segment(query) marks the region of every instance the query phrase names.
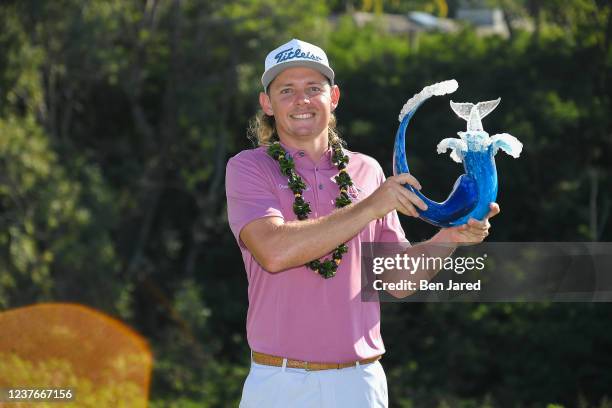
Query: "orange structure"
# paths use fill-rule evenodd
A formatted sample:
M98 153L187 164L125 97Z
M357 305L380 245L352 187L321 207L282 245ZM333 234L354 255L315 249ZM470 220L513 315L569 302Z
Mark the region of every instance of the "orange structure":
M152 359L152 355L146 342L142 337L119 321L83 305L51 303L24 307L0 313L0 388L7 389L71 389L74 394L72 401L8 402L6 395L0 407L22 407L33 406L40 408L47 406L57 407L123 407L138 408L147 406Z

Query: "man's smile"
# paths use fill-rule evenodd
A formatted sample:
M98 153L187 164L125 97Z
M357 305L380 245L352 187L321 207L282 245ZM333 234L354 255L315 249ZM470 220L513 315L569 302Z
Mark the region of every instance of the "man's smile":
M313 118L315 115L314 113L310 112L311 113L306 113L292 114L289 116L293 119L297 119L300 120Z

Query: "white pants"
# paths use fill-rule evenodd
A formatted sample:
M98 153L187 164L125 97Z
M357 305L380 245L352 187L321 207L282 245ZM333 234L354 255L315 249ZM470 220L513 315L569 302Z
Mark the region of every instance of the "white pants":
M308 371L301 369L278 367L263 365L251 361L251 367L243 388L242 397L239 407L246 408L388 408L388 400L386 376L381 363L377 361L373 363L340 369L313 371Z

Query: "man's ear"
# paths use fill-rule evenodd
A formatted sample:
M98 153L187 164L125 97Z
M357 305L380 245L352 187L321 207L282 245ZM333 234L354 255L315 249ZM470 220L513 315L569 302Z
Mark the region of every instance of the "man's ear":
M331 109L332 113L335 110L339 103L340 95L340 91L339 86L335 85L333 86L332 86L330 91L331 97Z
M271 102L268 94L264 92L260 92L259 97L259 102L262 109L265 114L269 116L273 116L273 111Z

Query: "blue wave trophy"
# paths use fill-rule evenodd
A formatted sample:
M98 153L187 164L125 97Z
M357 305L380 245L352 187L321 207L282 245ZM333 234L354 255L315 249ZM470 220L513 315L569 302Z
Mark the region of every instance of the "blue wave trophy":
M500 148L516 159L522 151L522 143L513 136L505 133L491 136L483 130L481 120L498 106L501 98L490 101L480 102L476 104L450 102L451 108L458 116L467 121L467 132L458 132L459 138L445 138L436 146L439 154L451 149L451 158L458 163L463 163L465 173L458 177L448 198L441 203L429 199L416 189L407 184L405 186L423 200L429 208L424 211L417 209L421 219L439 227L449 227L463 225L471 218L482 220L489 212L489 204L496 200L498 188L497 174L494 157ZM404 106L399 116L400 125L396 134L394 150L393 165L394 175L409 173L405 147L405 133L410 120L420 105L432 96L452 93L459 87L456 80L448 80L425 87L422 91L412 97Z

